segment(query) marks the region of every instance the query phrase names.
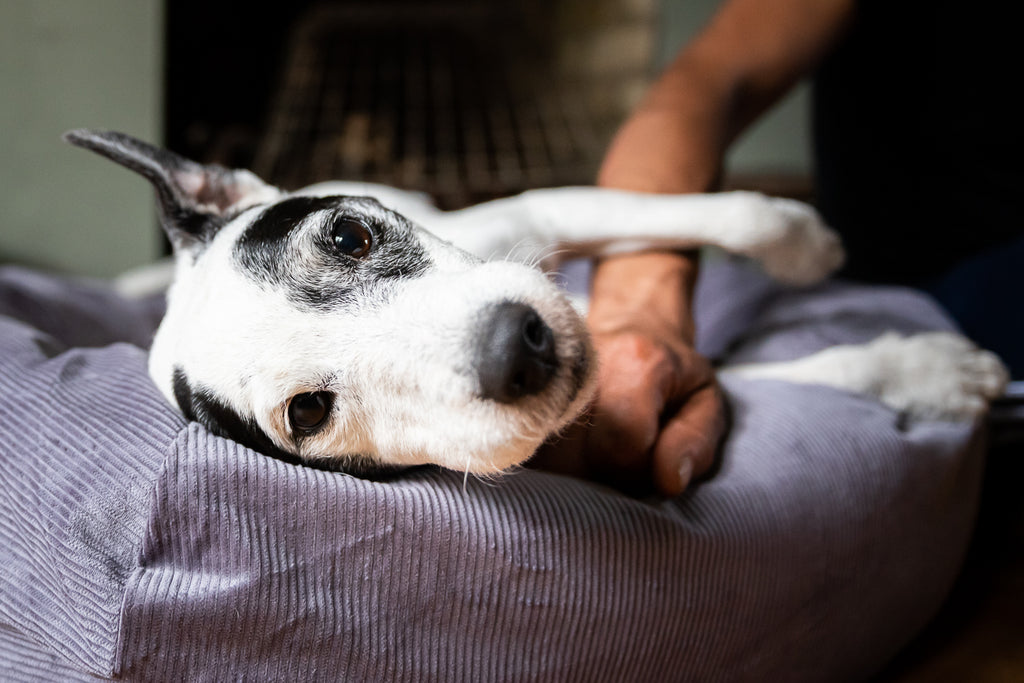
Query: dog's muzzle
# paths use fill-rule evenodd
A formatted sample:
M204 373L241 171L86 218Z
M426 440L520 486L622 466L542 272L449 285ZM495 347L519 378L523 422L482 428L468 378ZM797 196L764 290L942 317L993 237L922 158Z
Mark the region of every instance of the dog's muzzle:
M554 333L533 308L523 303L504 302L492 308L478 341L477 368L481 397L503 403L511 403L523 397L539 393L548 385L558 368Z

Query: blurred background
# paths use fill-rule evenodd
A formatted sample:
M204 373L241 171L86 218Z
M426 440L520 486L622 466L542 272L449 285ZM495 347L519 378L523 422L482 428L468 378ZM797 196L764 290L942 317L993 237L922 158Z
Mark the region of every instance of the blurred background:
M362 179L430 192L447 209L535 187L590 183L612 133L656 73L711 15L716 0L448 0L444 2L315 0L270 3L259 12L238 9L238 3L195 0L6 0L0 4L0 84L5 98L0 113L0 262L17 262L76 274L110 276L159 257L166 249L156 225L151 193L144 181L114 165L60 142L60 133L75 126L117 129L160 143L194 159L253 169L271 182L290 189L325 179ZM811 193L806 90L799 88L733 149L726 185L807 198Z

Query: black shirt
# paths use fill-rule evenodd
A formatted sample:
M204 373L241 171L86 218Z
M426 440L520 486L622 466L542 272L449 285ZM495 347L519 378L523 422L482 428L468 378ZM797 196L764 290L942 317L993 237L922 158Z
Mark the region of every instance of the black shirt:
M868 281L921 284L940 276L956 262L1024 234L1024 107L1021 102L1023 65L1018 4L1011 0L975 0L967 3L944 0L862 0L853 28L816 74L813 101L816 178L819 206L827 221L839 230L849 251L845 276Z

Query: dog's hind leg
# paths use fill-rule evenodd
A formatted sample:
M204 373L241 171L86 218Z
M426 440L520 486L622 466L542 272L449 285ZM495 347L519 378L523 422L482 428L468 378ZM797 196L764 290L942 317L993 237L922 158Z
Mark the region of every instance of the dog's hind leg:
M867 344L835 346L794 361L731 366L722 369L720 373L751 379L773 379L796 383L824 385L875 397L886 405L919 419L973 419L985 411L989 402L1002 394L1008 381L1006 369L994 354L979 349L963 336L945 332L932 332L903 337L889 332Z

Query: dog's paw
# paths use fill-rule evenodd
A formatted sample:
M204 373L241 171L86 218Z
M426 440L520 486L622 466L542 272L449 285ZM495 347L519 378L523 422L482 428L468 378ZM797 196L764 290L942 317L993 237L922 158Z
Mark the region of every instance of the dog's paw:
M757 193L736 193L736 225L741 227L729 240L728 248L759 262L764 270L775 279L795 285L809 285L824 279L842 265L845 256L839 236L826 225L813 207L795 200L768 197Z
M877 395L881 401L913 418L930 419L972 420L985 412L990 402L1002 394L1009 379L1006 369L995 354L978 348L971 342L958 334L937 332L901 338L894 335L886 335L870 344L878 353Z
M1002 395L1008 382L1008 373L995 354L980 349L961 335L943 332L931 332L904 337L894 333L887 333L868 343L834 346L800 359L774 363L740 365L724 368L724 373L752 379L770 379L833 387L872 397L912 419L972 420L985 412L990 401Z

